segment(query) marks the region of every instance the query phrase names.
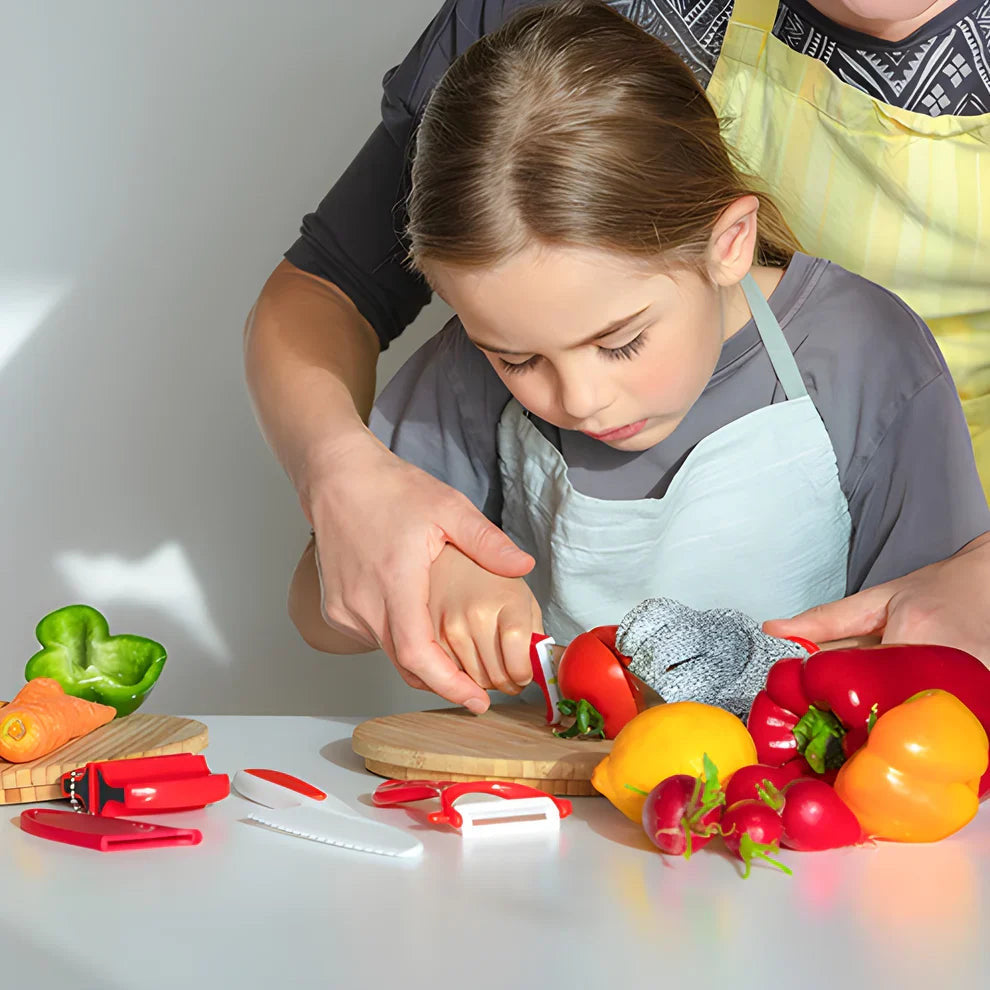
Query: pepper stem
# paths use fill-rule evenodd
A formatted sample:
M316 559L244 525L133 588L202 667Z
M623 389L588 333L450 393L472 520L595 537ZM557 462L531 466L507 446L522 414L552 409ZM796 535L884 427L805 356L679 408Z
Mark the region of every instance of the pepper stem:
M603 717L593 705L585 699L574 700L570 699L561 699L558 703L558 708L562 715L575 717L575 721L567 730L563 731L554 730L554 735L560 738L568 738L590 736L598 736L605 739L604 722Z
M832 712L820 710L811 705L808 710L797 723L793 729L798 751L805 758L812 769L819 773L840 767L846 761L841 744L847 731Z

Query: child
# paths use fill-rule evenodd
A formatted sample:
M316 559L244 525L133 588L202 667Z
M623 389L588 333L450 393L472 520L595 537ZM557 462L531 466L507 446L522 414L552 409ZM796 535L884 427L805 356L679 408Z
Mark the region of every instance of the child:
M430 604L439 643L479 685L515 692L529 681L528 638L541 625L561 643L598 624L616 623L642 600L661 595L697 609L734 608L758 620L796 613L945 558L990 527L966 425L949 371L923 322L892 294L821 259L803 255L776 207L732 161L703 90L671 50L601 3L572 2L526 10L457 58L432 95L417 135L408 224L412 261L458 316L411 359L382 392L369 425L391 450L461 491L538 561L526 580L495 577L447 544L432 566ZM329 653L362 650L322 622L317 564L310 544L298 566L290 596L292 618L308 643Z

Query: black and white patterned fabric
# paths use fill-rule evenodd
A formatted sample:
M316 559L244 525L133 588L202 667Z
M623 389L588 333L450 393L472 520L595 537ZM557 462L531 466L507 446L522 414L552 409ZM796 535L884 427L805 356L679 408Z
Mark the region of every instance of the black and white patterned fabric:
M835 24L804 0L789 0L780 4L773 31L790 48L822 61L838 78L884 103L932 116L949 115L972 116L990 113L990 0L959 0L909 37L899 42L882 41ZM668 43L683 57L704 84L714 70L734 0L618 0L610 5Z

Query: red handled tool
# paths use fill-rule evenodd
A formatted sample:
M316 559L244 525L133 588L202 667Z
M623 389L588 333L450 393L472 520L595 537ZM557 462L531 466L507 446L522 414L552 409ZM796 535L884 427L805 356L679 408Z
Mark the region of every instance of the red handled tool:
M199 829L178 828L116 818L79 814L74 811L33 808L20 813L20 826L23 831L42 838L105 852L127 849L199 844L203 838Z
M71 799L74 809L105 817L119 817L130 814L154 814L198 809L227 797L230 791L229 775L211 773L203 756L190 754L168 755L93 762L62 775L60 785L63 796Z
M371 798L377 807L387 807L412 803L436 797L440 797L441 809L427 815L432 824L447 824L454 828L461 828L467 824L488 823L509 823L514 819L532 820L538 812L544 812L543 817L558 821L572 813L572 805L569 800L553 796L530 786L507 781L485 780L459 782L428 780L400 780L392 779L380 784ZM495 795L507 799L503 804L474 803L455 809L452 803L462 796L475 793Z

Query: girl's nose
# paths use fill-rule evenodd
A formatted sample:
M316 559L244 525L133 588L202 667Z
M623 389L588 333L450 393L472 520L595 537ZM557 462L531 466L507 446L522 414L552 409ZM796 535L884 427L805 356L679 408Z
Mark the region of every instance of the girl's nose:
M605 383L586 370L578 368L558 375L559 404L568 417L583 425L594 419L595 416L610 404L605 397Z

